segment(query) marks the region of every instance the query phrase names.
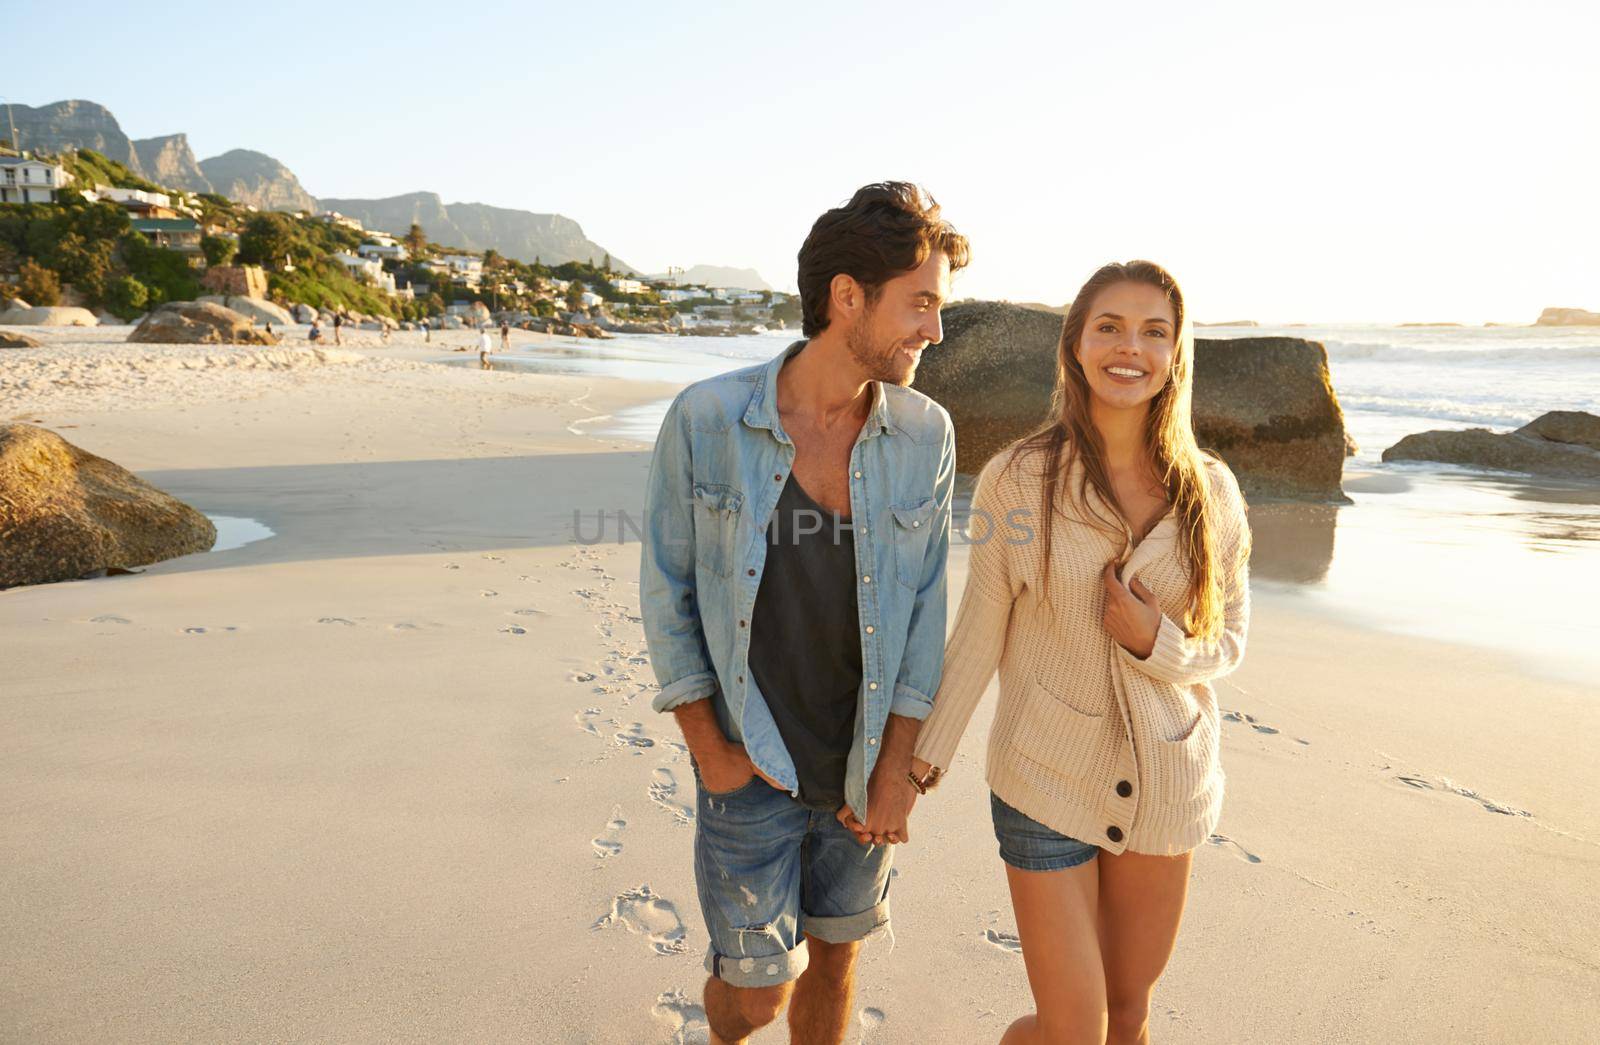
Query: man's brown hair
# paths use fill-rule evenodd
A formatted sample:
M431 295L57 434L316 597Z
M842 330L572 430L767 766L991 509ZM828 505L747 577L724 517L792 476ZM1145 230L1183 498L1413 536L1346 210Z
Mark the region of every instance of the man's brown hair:
M890 181L870 184L859 189L846 205L826 211L814 224L798 255L798 286L801 300L803 333L810 338L827 328L831 282L836 275L847 274L864 286L868 303L874 302L888 280L919 267L936 249L948 256L952 273L970 263L969 242L941 217L939 204L918 186L907 182Z

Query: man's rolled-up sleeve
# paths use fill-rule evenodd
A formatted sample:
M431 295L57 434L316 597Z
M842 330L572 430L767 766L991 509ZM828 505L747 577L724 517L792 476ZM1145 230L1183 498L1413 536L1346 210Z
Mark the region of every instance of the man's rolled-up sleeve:
M920 720L926 719L933 709L933 694L937 691L942 671L947 621L947 574L955 469L955 444L953 427L947 413L944 417L944 438L935 484L933 527L927 546L910 622L905 650L891 701L890 714Z
M692 457L687 413L681 393L671 404L659 432L646 483L640 576L641 612L651 667L661 688L651 705L659 713L714 695L718 686L699 616L695 574L694 522L692 508Z

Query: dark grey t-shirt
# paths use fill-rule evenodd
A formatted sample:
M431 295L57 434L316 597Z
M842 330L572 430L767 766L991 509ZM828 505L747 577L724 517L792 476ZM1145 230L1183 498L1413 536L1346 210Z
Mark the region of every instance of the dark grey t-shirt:
M845 769L854 734L862 676L862 659L856 599L856 570L853 532L848 521L813 501L791 473L768 525L766 562L752 615L749 665L797 771L801 804L831 813L844 804Z

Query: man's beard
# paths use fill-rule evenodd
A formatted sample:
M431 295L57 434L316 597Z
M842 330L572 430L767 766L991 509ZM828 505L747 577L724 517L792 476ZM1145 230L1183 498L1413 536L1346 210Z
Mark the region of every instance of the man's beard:
M874 344L871 328L871 314L870 309L847 335L846 346L855 362L866 372L869 379L904 386L911 385L915 372L915 362L908 366L900 359L898 343Z

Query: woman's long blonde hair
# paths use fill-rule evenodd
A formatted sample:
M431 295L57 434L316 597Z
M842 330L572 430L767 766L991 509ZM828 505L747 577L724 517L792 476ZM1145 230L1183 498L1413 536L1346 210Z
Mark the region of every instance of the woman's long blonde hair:
M1058 486L1075 462L1083 463L1082 481L1072 497L1085 518L1119 536L1127 546L1133 540L1132 527L1119 508L1105 466L1105 445L1090 416L1091 387L1076 353L1094 299L1105 287L1124 282L1142 283L1161 290L1175 312L1175 344L1167 381L1150 403L1145 432L1152 473L1164 487L1179 529L1181 551L1189 567L1189 606L1183 626L1190 635L1213 640L1222 630L1225 600L1224 581L1231 582L1248 557L1248 529L1233 563L1221 562L1216 536L1217 524L1204 452L1199 449L1192 427L1193 339L1180 288L1171 274L1152 261L1136 260L1101 266L1080 289L1063 321L1049 420L1020 441L1010 463L1033 454L1043 454L1043 504L1049 507L1043 529L1045 596L1048 605L1048 568L1054 512L1061 511ZM1091 508L1086 495L1091 485L1116 517L1108 518Z

